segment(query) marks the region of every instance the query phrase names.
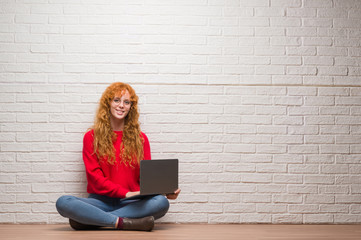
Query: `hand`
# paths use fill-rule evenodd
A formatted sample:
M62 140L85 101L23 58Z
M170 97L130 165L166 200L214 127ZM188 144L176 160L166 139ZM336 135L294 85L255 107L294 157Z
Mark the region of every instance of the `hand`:
M173 200L177 199L178 196L181 191L181 189L177 189L174 193L168 194L166 194L166 197L169 199Z
M130 192L126 193L125 197L131 197L137 195L141 194L140 193L140 191L136 191L138 192Z

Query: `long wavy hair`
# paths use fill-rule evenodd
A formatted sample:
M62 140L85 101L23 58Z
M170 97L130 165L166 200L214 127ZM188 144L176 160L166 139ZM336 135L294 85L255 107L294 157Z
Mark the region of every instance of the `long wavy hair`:
M129 92L131 104L131 107L125 119L123 133L122 142L120 148L120 158L123 163L128 164L133 167L135 164L139 164L143 157L143 144L144 140L141 134L140 126L138 121L139 117L138 106L138 97L133 89L129 84L117 82L110 85L104 92L99 102L94 124L92 128L94 131L94 152L100 161L103 159L113 166L116 163L115 148L113 144L117 137L112 128L110 122L110 106L115 96L122 96L125 90Z

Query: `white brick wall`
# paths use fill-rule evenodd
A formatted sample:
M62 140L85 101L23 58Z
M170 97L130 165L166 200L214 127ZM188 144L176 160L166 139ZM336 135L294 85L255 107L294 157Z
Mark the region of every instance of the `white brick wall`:
M180 159L180 185L182 193L161 222L263 223L361 223L361 13L361 0L279 0L105 1L98 0L79 2L74 1L0 0L0 223L64 223L65 219L57 214L54 203L63 193L86 197L84 168L81 160L82 136L93 120L98 99L106 86L115 81L123 81L132 84L140 97L141 123L151 142L153 158L176 157Z

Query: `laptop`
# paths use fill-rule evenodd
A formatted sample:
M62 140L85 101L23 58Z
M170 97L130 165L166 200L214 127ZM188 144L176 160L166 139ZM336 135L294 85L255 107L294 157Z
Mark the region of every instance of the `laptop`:
M174 193L174 191L178 189L178 159L159 159L157 160L144 160L140 161L140 194L130 197L121 199L124 200L137 199L141 199L148 196L162 194Z

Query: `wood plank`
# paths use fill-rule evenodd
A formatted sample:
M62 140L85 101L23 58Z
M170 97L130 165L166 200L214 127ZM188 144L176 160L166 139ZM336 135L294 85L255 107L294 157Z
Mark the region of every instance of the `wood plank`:
M361 240L361 225L261 225L254 225L220 224L213 225L211 224L157 224L152 232L122 231L109 229L90 231L74 231L67 225L12 225L2 224L0 227L0 238L7 240L29 239L46 240L81 240L104 239L110 240L114 239L121 240L159 240L166 239L177 240L181 239L218 240L256 240L307 240L311 239L332 240Z

